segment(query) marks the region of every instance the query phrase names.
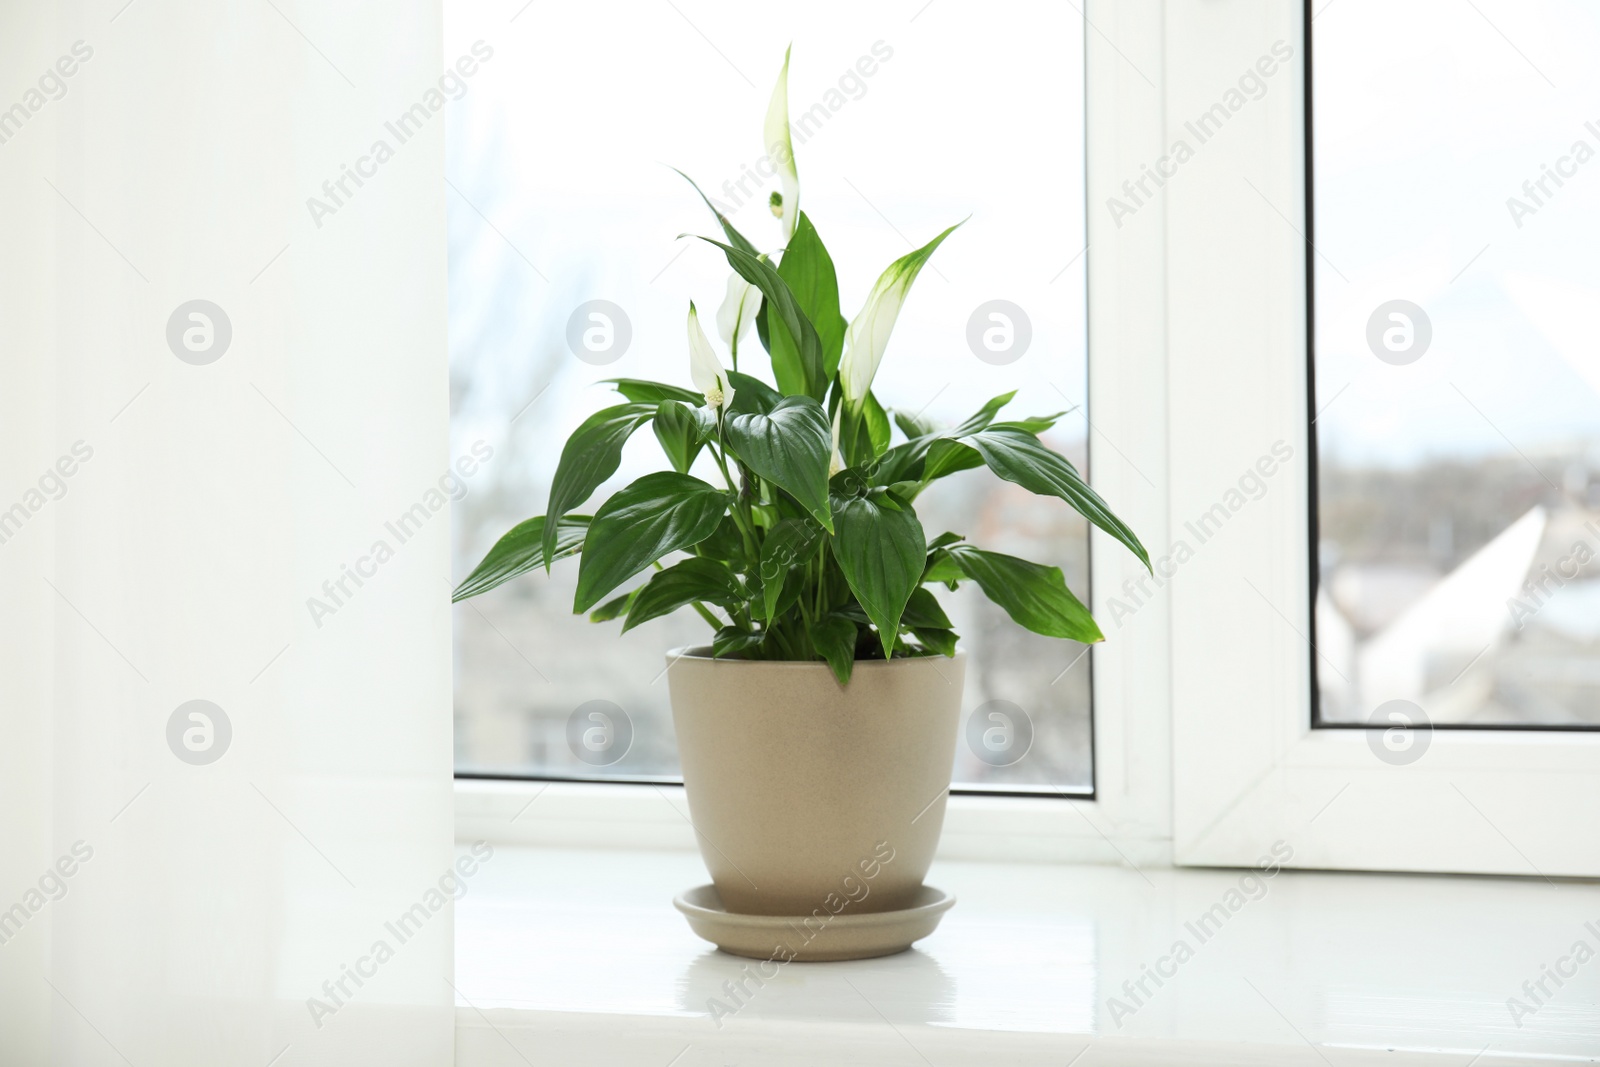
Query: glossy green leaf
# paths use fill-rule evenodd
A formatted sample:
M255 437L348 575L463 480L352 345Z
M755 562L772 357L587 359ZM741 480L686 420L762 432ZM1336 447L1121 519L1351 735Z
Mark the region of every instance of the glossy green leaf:
M888 451L891 435L891 426L888 414L870 391L860 406L844 404L839 414L840 426L840 448L845 463L851 465L868 465Z
M947 657L954 657L959 636L952 630L936 628L912 627L912 634L924 648Z
M828 501L828 471L831 452L831 431L826 414L818 401L806 396L787 396L768 414L758 413L735 415L725 421L724 432L726 445L753 472L789 493L831 532L833 524Z
M1014 398L1016 390L991 398L974 414L945 435L951 437L961 437L984 428L990 424L1001 409Z
M932 592L920 586L911 594L902 617L902 625L915 628L951 629L953 624Z
M892 446L871 466L871 482L876 485L886 485L912 478L921 478L928 450L937 438L920 437Z
M700 196L717 220L723 231L733 246L753 256L758 255L760 251L739 232L735 229L725 215L720 212L709 198L689 176L676 168L672 168L688 182Z
M612 599L592 610L589 616L590 621L596 623L611 621L626 614L633 601L641 590L635 589Z
M585 502L597 487L618 469L624 444L636 429L654 417L658 402L625 404L604 409L589 417L571 436L564 447L552 481L546 512L547 517L557 520ZM554 554L557 526L547 525L543 531L544 564L548 572Z
M697 543L692 550L698 556L726 561L737 566L742 570L746 564L754 565L755 560L745 560L745 544L737 525L731 515L725 515L711 535Z
M813 647L825 660L841 685L847 685L853 672L858 631L857 624L836 614L830 614L812 623L807 630Z
M574 609L578 614L588 610L616 587L671 552L688 548L714 533L729 503L727 493L691 476L672 472L659 472L642 477L607 500L596 513L589 526L580 566Z
M1032 435L1017 429L992 427L965 437L964 442L977 452L995 474L1037 494L1056 496L1064 500L1087 519L1126 546L1149 570L1150 564L1147 551L1132 530L1112 512L1104 501L1082 478L1069 461L1046 447Z
M759 573L762 583L762 617L771 620L786 606L783 602L787 597L790 574L804 569L815 553L817 543L823 531L813 522L805 519L783 519L767 533L762 545Z
M847 323L840 311L838 284L834 265L815 228L806 214L801 211L796 229L783 252L777 273L787 283L801 310L813 325L821 346L823 381L831 381L838 369ZM799 364L800 356L797 342L780 320L780 328L770 332L769 347L775 366L780 362Z
M983 466L983 459L980 453L963 442L948 438L938 438L931 443L926 456L921 477L924 482L930 482L953 473Z
M658 405L665 400L678 400L693 405L704 405L704 396L699 391L669 384L639 379L618 378L605 380L605 384L610 384L630 402L643 404Z
M695 556L683 560L652 575L650 581L640 589L629 607L622 631L626 632L644 622L670 613L696 601L731 606L743 602L745 596L742 584L729 566L721 561Z
M939 427L930 420L916 413L911 413L896 409L893 413L894 421L906 436L909 441L920 437L936 435L939 431Z
M1070 412L1062 411L1043 416L1032 416L1019 420L992 423L989 428L996 429L1013 429L1032 434L1037 435L1053 428L1057 421Z
M964 541L963 536L947 532L929 542L927 561L922 579L923 583L936 583L945 585L953 591L957 588L957 583L967 578L966 574L950 557L947 547Z
M850 588L878 630L887 656L892 654L905 605L921 581L926 559L926 544L922 528L913 510L887 507L883 498L835 496L833 501L836 535L832 542L833 552Z
M940 550L929 557L923 576L923 582L941 584L954 591L957 587L959 582L967 578L966 574L949 556L948 551Z
M458 602L488 591L515 577L539 567L545 562L545 517L539 516L518 524L499 539L473 571L464 579L452 594L452 602ZM552 561L574 555L581 549L590 520L588 516L571 515L563 519L556 530L555 547L551 557Z
M942 551L978 584L987 597L1003 608L1015 622L1036 633L1088 643L1103 640L1103 635L1088 610L1067 588L1061 569L963 545L954 545Z
M712 648L713 656L719 658L746 650L760 645L765 639L765 632L744 630L734 626L727 626L717 631L713 639Z
M777 404L783 399L783 395L762 380L739 372L728 372L729 381L735 390L734 399L726 414L770 413Z
M743 278L761 290L765 299L763 313L777 316L778 321L798 343L792 359L783 358L776 346L771 347L774 374L780 390L786 395L808 395L820 401L830 380L825 377L821 341L814 326L803 312L793 292L772 264L752 253L702 236L703 241L723 249L730 265Z
M664 400L659 404L653 423L654 432L666 455L676 471L686 474L703 445L715 433L715 420L709 409L690 405L676 400Z

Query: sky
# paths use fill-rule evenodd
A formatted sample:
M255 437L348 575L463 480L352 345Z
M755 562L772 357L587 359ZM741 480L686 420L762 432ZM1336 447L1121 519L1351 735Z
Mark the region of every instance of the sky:
M1517 449L1530 453L1600 441L1600 343L1593 328L1600 292L1600 91L1600 9L1572 0L1336 0L1314 20L1315 241L1319 427L1325 456L1400 467L1430 457L1468 457ZM1422 306L1434 330L1430 349L1414 363L1395 367L1373 357L1365 331L1374 308L1396 298ZM1581 139L1597 154L1570 177L1531 214L1514 218L1506 202L1555 164Z
M626 27L612 5L534 5L508 25L506 6L447 5L447 56L482 38L498 51L449 114L452 359L460 382L454 421L457 450L479 437L507 445L514 459L500 473L540 486L552 472L560 444L587 414L616 400L595 381L625 375L689 385L685 317L692 299L708 328L731 271L719 251L678 234L714 234L715 221L672 166L691 174L713 197L763 154L762 119L787 46L793 45L788 92L794 120L817 103L832 109L819 130L796 147L803 207L822 235L838 268L843 315L855 317L876 277L890 262L970 215L924 270L900 316L875 388L884 403L956 422L993 395L1019 388L1016 416L1061 411L1085 400L1082 32L1069 5L986 5L979 19L966 4L813 2L802 19L780 6L678 0L626 6ZM618 361L597 367L573 358L564 335L573 308L594 298L623 307L634 339ZM983 362L968 347L968 322L979 305L1000 298L1022 307L1033 331L1027 352L1008 366ZM731 219L761 249L778 248L780 227L762 203L773 179ZM659 464L653 441L631 444L617 486ZM767 376L765 355L751 336L740 369ZM1083 437L1082 415L1061 424L1059 444ZM509 419L548 384L550 389L508 430Z

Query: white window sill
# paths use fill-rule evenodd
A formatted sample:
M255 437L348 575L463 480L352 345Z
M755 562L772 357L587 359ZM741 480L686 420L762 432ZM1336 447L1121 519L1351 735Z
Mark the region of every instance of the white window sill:
M677 849L693 853L697 847L682 786L457 779L455 786L457 839L484 840L547 847ZM1060 796L1021 797L959 795L948 799L939 853L941 859L967 860L1167 865L1172 858L1170 837L1160 828L1127 821L1118 824L1096 801Z
M928 880L959 897L938 931L910 952L867 962L787 965L718 1028L707 1009L747 963L697 940L670 904L673 894L708 879L693 851L562 848L501 844L456 907L457 1063L462 1067L520 1067L531 1062L697 1067L726 1064L1068 1064L1425 1064L1600 1063L1600 957L1587 963L1518 1027L1506 1003L1580 940L1600 950L1600 896L1591 884L1516 879L1280 872L1202 944L1186 926L1240 884L1240 871L938 861ZM1109 1000L1166 953L1182 938L1195 952L1129 1016L1115 1020Z

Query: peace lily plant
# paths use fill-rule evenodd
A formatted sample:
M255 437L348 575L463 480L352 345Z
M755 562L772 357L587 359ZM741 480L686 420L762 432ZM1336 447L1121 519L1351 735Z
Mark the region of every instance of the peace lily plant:
M714 324L732 364L725 367L691 303L686 318L691 388L634 378L610 381L626 402L597 411L576 430L563 448L544 515L524 521L505 534L454 592L457 601L481 594L527 571L579 556L575 610L598 622L621 619L623 631L687 606L712 626L712 655L747 660L825 661L843 685L857 661L956 654L957 634L930 588L973 582L1017 623L1036 633L1088 643L1104 639L1089 610L1069 590L1060 569L980 548L953 532L928 538L914 508L923 490L950 474L980 466L1035 493L1058 497L1150 565L1145 548L1068 461L1038 439L1063 413L997 422L1012 393L997 396L957 426L945 427L881 403L871 389L896 321L919 272L956 225L887 266L850 322L843 318L834 264L812 220L803 212L788 120L786 55L764 125L766 147L783 187L770 201L781 221L782 247L769 255L756 247L700 192L726 239L698 238L722 250L733 272ZM576 512L618 467L625 442L648 423L673 469L646 475L609 497L590 515ZM752 325L769 358L772 383L740 370L740 345ZM704 452L717 483L689 473ZM618 588L648 570L649 580L619 595Z

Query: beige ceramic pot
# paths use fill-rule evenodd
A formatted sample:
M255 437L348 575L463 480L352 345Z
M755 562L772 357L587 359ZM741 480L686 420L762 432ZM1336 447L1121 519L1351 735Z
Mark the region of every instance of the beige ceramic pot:
M800 917L821 910L861 914L908 908L915 902L939 840L952 769L964 675L965 655L857 662L849 686L840 686L824 662L713 660L705 647L669 652L671 702L687 797L702 854L722 903L732 913Z

